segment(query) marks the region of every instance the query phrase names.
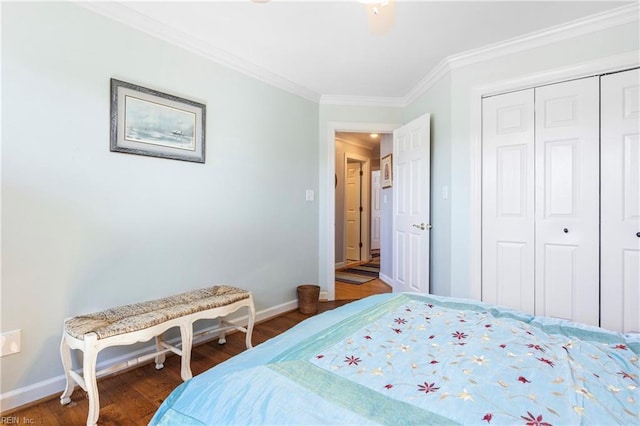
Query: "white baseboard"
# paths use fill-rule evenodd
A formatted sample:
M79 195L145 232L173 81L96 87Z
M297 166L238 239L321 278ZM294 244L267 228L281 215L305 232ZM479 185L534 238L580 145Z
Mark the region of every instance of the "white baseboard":
M62 374L52 378L13 390L0 394L0 412L5 413L10 410L62 393L66 384L66 377ZM121 356L106 359L98 363L96 370L114 369L109 374L127 369L136 364L135 359L152 353L156 350L153 342L148 347L127 353ZM256 312L256 322L264 321L284 313L297 309L298 301L294 300ZM216 335L211 334L195 337L193 342L194 346L216 338ZM248 315L233 318L233 322L246 327ZM194 331L194 334L203 334L217 327L213 326L202 330ZM169 342L173 344L179 344L180 338L178 337ZM121 364L122 368L116 368ZM132 363L127 361L134 360Z
M289 312L298 308L298 303L297 299L279 305L256 312L256 322L261 322L272 318L287 312ZM246 315L244 318L247 319Z
M379 274L379 279L389 286L393 289L394 287L392 278L382 273Z

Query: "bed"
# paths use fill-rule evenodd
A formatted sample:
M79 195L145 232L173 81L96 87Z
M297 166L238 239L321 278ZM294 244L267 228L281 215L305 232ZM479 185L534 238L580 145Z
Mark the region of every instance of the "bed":
M640 424L639 364L640 338L636 335L625 335L567 321L539 317L467 300L408 293L371 296L310 318L281 335L242 353L182 384L171 393L152 418L151 425L285 424L351 424L355 425L378 424L525 424L529 425L584 424Z

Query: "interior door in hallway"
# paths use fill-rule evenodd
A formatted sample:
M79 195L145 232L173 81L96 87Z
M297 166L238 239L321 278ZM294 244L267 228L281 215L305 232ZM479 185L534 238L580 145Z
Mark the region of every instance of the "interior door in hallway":
M392 248L393 256L393 291L429 292L430 226L430 114L425 114L394 131L393 152L393 171L392 175L393 201Z
M346 257L347 261L361 261L360 251L361 235L361 162L356 162L348 161L346 171L345 205Z

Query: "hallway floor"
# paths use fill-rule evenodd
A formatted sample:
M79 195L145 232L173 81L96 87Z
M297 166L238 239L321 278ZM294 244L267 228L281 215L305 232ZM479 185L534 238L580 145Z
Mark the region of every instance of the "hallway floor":
M335 284L335 288L336 300L351 300L360 299L371 295L385 293L392 293L392 288L381 280L379 279L375 279L360 285L349 284L336 281Z
M366 283L358 285L343 283L344 282L335 281L335 300L354 300L363 298L371 295L392 292L392 287L379 279L375 279ZM380 262L379 251L378 249L375 254L373 250L372 250L373 257L371 262ZM357 262L352 264L348 264L346 267L362 264L368 262Z

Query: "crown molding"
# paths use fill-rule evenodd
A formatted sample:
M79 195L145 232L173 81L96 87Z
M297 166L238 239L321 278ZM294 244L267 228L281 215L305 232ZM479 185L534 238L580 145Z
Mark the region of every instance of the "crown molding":
M451 71L450 57L443 60L430 72L403 98L404 105L405 107L415 101L432 87L443 77Z
M585 17L535 32L496 43L448 57L447 60L451 69L462 67L472 64L540 47L576 37L618 26L640 20L640 1L634 3Z
M217 48L206 42L153 19L136 11L117 1L101 2L75 0L74 4L165 41L234 70L273 86L316 103L320 102L320 94L299 85L262 67L238 57L227 51Z
M355 96L329 95L322 95L320 98L320 104L327 105L354 106L390 107L402 108L406 106L405 98L383 97Z
M340 137L336 137L335 140L336 142L340 142L344 144L355 146L372 151L373 151L376 146L379 146L379 142L375 145L372 143L368 144L364 142L353 140L347 139Z
M406 107L415 101L432 87L443 77L454 69L543 46L579 36L638 21L640 20L640 1L597 14L592 15L539 31L486 46L459 54L446 57L417 84L406 96L399 98L366 98L333 96L329 97L321 96L321 103L339 105L384 106Z
M458 54L446 57L403 97L386 97L323 95L293 82L266 69L173 28L150 18L133 10L121 2L99 2L74 0L74 3L89 10L185 49L229 68L308 100L324 105L405 108L423 95L441 79L454 69L543 46L564 40L640 20L640 1L608 11L592 15L539 31Z

